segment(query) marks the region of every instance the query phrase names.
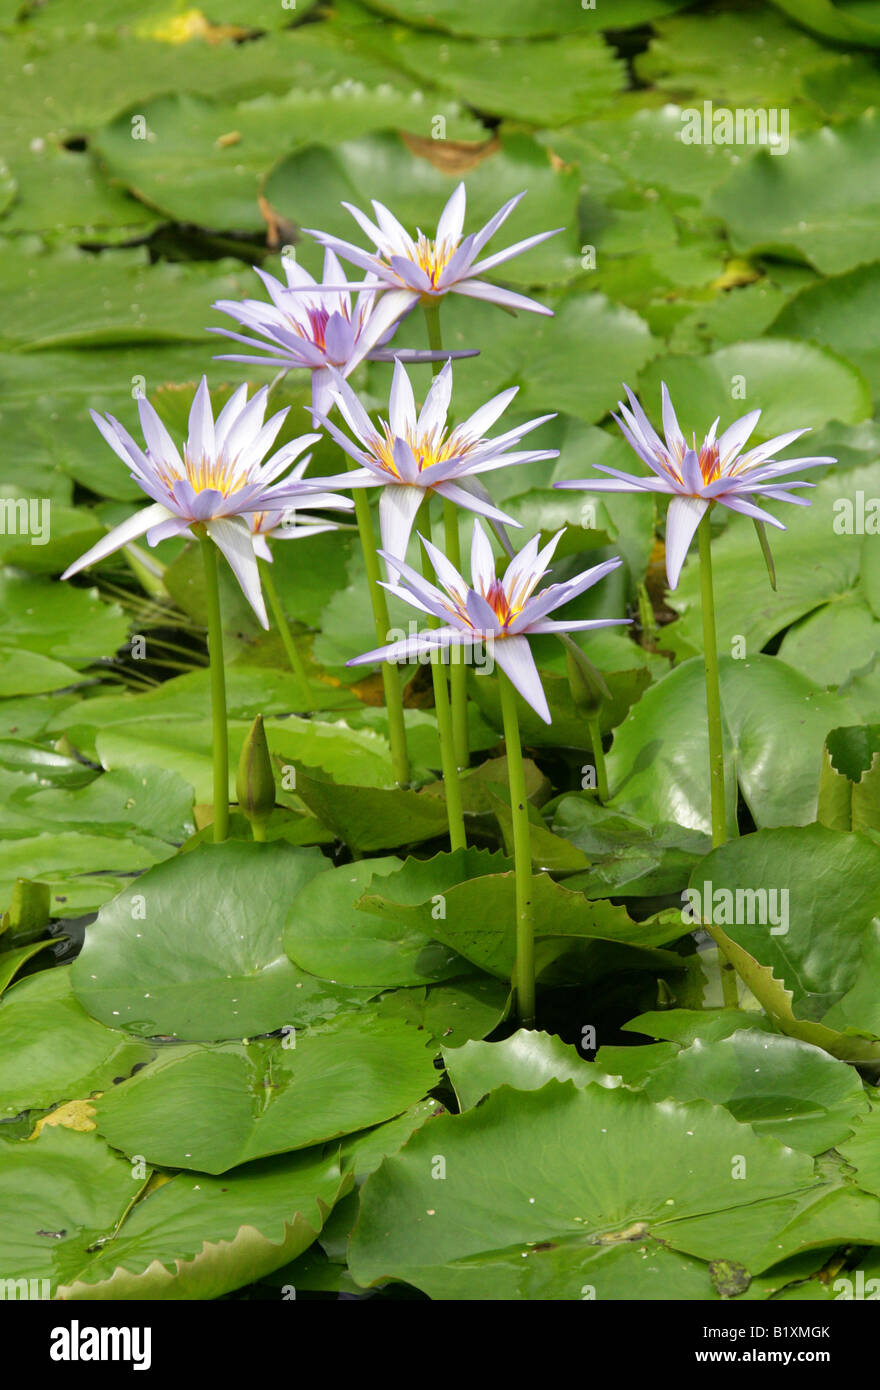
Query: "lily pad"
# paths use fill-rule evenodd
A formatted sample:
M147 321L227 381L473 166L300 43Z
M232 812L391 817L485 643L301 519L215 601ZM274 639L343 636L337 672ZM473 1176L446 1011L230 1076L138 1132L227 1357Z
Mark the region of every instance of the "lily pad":
M69 967L58 967L25 978L8 990L0 1007L0 1090L3 1096L3 1114L9 1118L25 1110L39 1110L105 1089L151 1059L152 1049L90 1018L72 993Z
M444 945L422 933L377 920L376 916L359 911L356 905L363 892L369 892L374 878L381 878L401 867L402 861L395 857L363 860L316 876L301 892L292 907L284 929L284 947L296 966L339 984L377 987L412 986L449 978L461 972L466 962Z
M370 997L371 991L345 989L298 971L283 951L282 932L287 905L327 863L318 849L296 848L278 841L264 845L231 841L220 845L203 845L145 875L101 911L74 966L72 979L79 1000L98 1019L142 1036L165 1035L194 1041L244 1037L331 1016Z
M106 1093L96 1104L98 1130L115 1148L144 1155L148 1162L218 1174L255 1158L306 1148L389 1119L420 1099L434 1084L436 1075L424 1034L395 1020L359 1018L355 1015L316 1030L287 1033L283 1039L207 1047L184 1047L165 1052L128 1082Z
M442 1116L414 1135L402 1153L385 1160L362 1188L360 1220L351 1242L350 1267L357 1281L367 1287L384 1278L402 1279L435 1298L570 1300L670 1296L664 1277L666 1264L691 1276L689 1297L699 1297L696 1271L687 1261L664 1257L656 1238L677 1249L677 1222L699 1210L716 1212L722 1250L725 1229L734 1229L763 1197L810 1188L814 1182L812 1159L758 1136L721 1109L698 1102L685 1107L595 1085L580 1089L551 1079L540 1091L521 1092L502 1086L481 1105L460 1116ZM732 1180L733 1154L744 1157L748 1181ZM432 1154L444 1157L444 1181L432 1179ZM574 1153L591 1155L588 1163L571 1163Z

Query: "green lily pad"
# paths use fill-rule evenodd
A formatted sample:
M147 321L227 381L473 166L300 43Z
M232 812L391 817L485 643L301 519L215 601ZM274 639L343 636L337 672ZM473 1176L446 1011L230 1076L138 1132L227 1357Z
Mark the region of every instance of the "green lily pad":
M480 857L480 851L461 850L426 861L409 860L400 870L372 885L359 901L359 908L439 939L483 969L503 979L510 978L515 952L515 875L508 870L462 879ZM536 957L539 974L564 949L581 951L588 960L597 942L610 942L647 949L662 945L683 934L673 922L634 923L624 909L601 901L593 901L554 882L544 873L533 878L532 898L538 947Z
M363 860L317 875L304 889L291 908L284 929L284 946L292 961L302 969L344 985L383 987L420 985L460 974L465 963L450 948L418 931L410 931L394 923L382 923L374 915L359 911L356 904L363 892L369 892L373 879L391 874L403 864L397 857Z
M681 1271L672 1284L678 1297L707 1297L696 1291L698 1272L684 1260L664 1259L656 1238L677 1249L677 1225L683 1217L708 1209L717 1214L722 1249L725 1229L734 1229L763 1197L810 1188L814 1181L812 1159L755 1134L721 1109L698 1102L685 1107L595 1085L581 1089L552 1079L539 1091L523 1092L504 1087L461 1116L442 1116L414 1135L402 1153L385 1160L362 1188L360 1218L350 1246L350 1267L358 1283L369 1286L384 1278L402 1279L436 1298L565 1299L669 1296L665 1266ZM732 1154L745 1159L748 1181L732 1181ZM444 1181L432 1179L432 1154L444 1158ZM592 1162L571 1164L572 1153L590 1153ZM690 1292L682 1293L678 1281L687 1273ZM491 1184L491 1203L482 1193Z
M735 246L744 251L768 251L802 257L819 270L832 276L876 259L875 229L880 203L872 173L878 126L877 112L869 111L856 120L794 139L784 159L763 150L737 171L714 193L710 209L726 222Z
M69 967L58 967L29 976L9 989L0 1005L0 1089L3 1095L3 1114L9 1118L25 1110L40 1110L105 1089L152 1058L152 1049L90 1018L72 993Z
M144 1155L148 1162L218 1174L255 1158L306 1148L389 1119L421 1099L437 1078L424 1034L395 1020L360 1018L355 1015L313 1031L286 1034L284 1039L213 1047L183 1047L168 1051L126 1083L106 1093L96 1104L98 1130L115 1148Z
M139 833L127 838L67 830L34 833L25 840L7 840L0 843L0 901L8 898L16 877L44 880L50 885L52 896L52 913L56 916L71 916L94 910L120 890L124 877L149 868L165 859L173 851L167 842Z
M833 420L854 423L871 417L871 394L863 375L852 363L829 350L807 342L778 338L767 338L724 346L703 357L682 356L657 358L649 364L640 377L640 390L648 401L659 401L661 381L667 384L684 429L707 430L720 409L726 422L755 408L763 409L753 437L757 441L796 427L818 428ZM741 393L732 397L732 389Z
M880 848L864 835L813 826L758 831L712 852L693 873L690 888L700 896L690 901L697 920L707 920L760 968L748 982L752 991L785 1031L818 1043L823 1029L880 1036L880 1016L877 1009L878 934L873 922L880 910ZM822 1027L808 1036L790 1027L793 1020ZM779 995L788 1000L788 1018L780 1006ZM826 930L829 919L835 923L834 933Z
M871 725L836 729L829 732L826 741L820 778L817 820L834 830L880 830L880 725Z
M202 342L207 308L214 298L236 298L251 292L252 284L238 263L228 261L210 266L163 263L152 265L143 250L112 250L93 257L73 248L42 253L27 240L11 239L2 249L9 313L0 341L5 348L106 345L114 343L194 340Z
M534 37L579 31L592 19L594 26L601 27L609 16L575 11L566 0L506 0L489 0L478 8L463 0L367 0L368 7L418 28L437 29L468 36L505 37ZM684 5L687 0L615 0L614 27L622 29L651 21Z
M109 1149L96 1134L47 1127L33 1144L4 1145L0 1157L0 1188L11 1216L6 1228L6 1257L17 1277L47 1279L51 1295L62 1300L135 1300L157 1298L215 1298L253 1281L290 1260L315 1240L325 1216L352 1179L342 1175L336 1154L309 1153L256 1164L218 1180L184 1172L147 1191L132 1164Z
M316 817L357 853L368 853L405 844L413 844L447 835L448 825L445 803L441 798L401 788L381 788L340 784L310 768L296 767L296 794Z
M673 1099L682 1102L702 1098L725 1106L736 1119L751 1124L756 1133L767 1135L789 1146L815 1155L847 1139L868 1107L863 1085L854 1069L805 1042L757 1032L739 1031L724 1039L710 1042L698 1039L648 1075L644 1091L653 1100Z
M470 1110L486 1095L503 1085L521 1091L537 1091L550 1080L571 1081L580 1088L593 1083L609 1086L617 1084L593 1064L580 1058L575 1049L554 1036L540 1031L522 1029L496 1044L473 1041L443 1053L445 1065L462 1111Z
M585 859L583 869L569 880L569 886L579 888L592 897L627 896L653 896L679 891L685 884L693 867L709 849L709 840L704 833L675 824L643 821L600 805L587 793L574 793L562 796L555 804L552 826L555 836L574 845Z
M474 109L538 125L555 126L578 120L604 105L623 85L622 65L598 33L530 40L529 44L470 41L399 30L393 35L393 54L404 70L449 92Z
M759 656L746 661L722 657L720 663L727 771L728 824L735 824L735 794L737 781L758 826L805 824L815 819L822 749L827 731L849 712L846 701L817 687L775 657ZM705 833L710 829L708 759L703 662L694 657L649 688L616 733L607 762L612 799L610 808L644 819L677 823ZM796 722L797 742L791 739Z
M296 848L279 841L264 845L231 841L220 845L203 845L144 876L102 910L88 934L71 976L79 1000L96 1018L142 1036L165 1035L195 1041L238 1038L326 1018L369 997L371 991L339 988L296 969L284 952L281 933L288 904L327 863L318 849Z
M853 363L863 372L875 395L880 393L880 338L876 324L876 316L880 306L880 264L874 263L822 281L805 289L788 302L773 322L770 333L788 338L802 338L825 346Z
M379 131L397 129L430 139L433 121L441 115L449 140L480 140L484 129L454 101L435 99L430 105L406 78L392 89L386 82L374 88L353 80L327 91L295 87L283 96L265 95L234 106L185 94L164 96L136 107L153 139L133 140L131 116L124 114L97 133L92 143L113 183L129 188L153 207L178 221L258 232L265 226L258 202L262 179L283 156L314 141L317 133L328 146Z

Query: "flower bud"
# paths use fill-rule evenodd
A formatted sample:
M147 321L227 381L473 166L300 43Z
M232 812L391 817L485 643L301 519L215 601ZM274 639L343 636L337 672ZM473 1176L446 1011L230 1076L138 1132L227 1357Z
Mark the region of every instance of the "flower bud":
M236 785L237 797L240 810L247 816L255 830L263 827L275 805L275 783L262 715L257 715L245 739L238 767Z
M602 675L588 659L578 645L568 635L560 635L566 654L566 669L572 701L579 713L587 717L596 715L604 701L610 698L610 692Z

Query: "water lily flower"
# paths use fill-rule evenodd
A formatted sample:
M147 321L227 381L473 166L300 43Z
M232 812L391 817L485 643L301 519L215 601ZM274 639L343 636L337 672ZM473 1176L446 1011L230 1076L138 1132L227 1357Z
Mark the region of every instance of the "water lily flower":
M479 475L498 468L558 457L558 450L511 450L525 435L554 417L549 414L527 422L491 439L485 435L516 395L518 387L509 388L487 402L459 425L449 430L446 423L452 390L452 366L449 360L431 385L421 410L417 412L412 385L402 364L395 362L389 405L389 419L374 426L354 391L337 376L334 397L340 412L357 439L357 444L324 415L317 418L339 446L362 467L324 481L333 486L381 486L380 517L383 550L403 559L418 507L431 492L495 522L519 526L517 521L493 505L479 481Z
M313 506L351 507L350 500L317 489L325 480L281 479L281 475L320 435L311 433L290 441L263 463L287 416L284 408L264 423L268 389L262 388L248 401L246 384L239 386L214 420L207 382L203 377L192 402L187 439L180 452L156 411L142 395L137 403L146 446L142 449L113 416L102 417L92 410L92 419L107 443L129 468L133 479L154 502L115 528L66 570L64 580L145 534L150 546L175 535L193 534L192 527L209 536L228 561L246 597L264 628L269 626L260 585L252 531L247 518L258 512L273 512L305 499Z
M383 284L377 275L369 276L352 306L351 291L334 251L326 249L322 279L333 288L325 288L291 257L283 257L287 286L266 271L254 266L268 292L272 303L254 299L216 301L212 307L232 317L257 338L215 326L207 330L259 350L260 355L220 354L217 359L257 365L273 364L282 369L305 368L311 371L313 409L327 413L331 406L332 367L345 378L364 360L388 361L398 355L407 361L428 362L441 360L449 354L415 350L383 351L402 317L399 306L372 291ZM475 352L463 352L456 356L473 356Z
M329 531L338 529L338 523L304 512L297 506L249 513L246 518L250 528L255 553L259 558L271 564L273 558L268 543L268 539L299 539ZM352 506L351 500L333 493L326 493L315 503L315 495L309 495L302 500L327 510L350 510ZM308 455L299 461L287 477L287 482L294 483L302 480L312 456ZM310 484L315 487L321 483L322 479L313 479Z
M436 587L400 558L390 553L379 552L399 577L397 583L384 586L421 611L441 621L440 625L347 661L348 665L361 665L380 660L405 662L424 653L454 647L470 648L483 642L515 687L545 723L551 723L549 707L527 638L531 636L591 630L629 623L629 619L550 620L547 615L600 581L623 563L619 556L609 559L565 582L552 584L538 593L534 592L566 528L562 528L542 549L537 534L511 559L502 578L497 578L492 547L479 521L475 519L471 550L471 585L462 576L436 546L421 538L442 588Z
M552 315L552 311L531 298L488 283L480 277L513 257L524 252L564 229L558 228L533 235L489 256L480 258L483 249L525 195L525 191L510 199L478 232L462 237L467 202L464 183L458 184L441 213L433 240L417 229L415 240L384 205L372 200L376 223L347 201L342 203L375 247L374 253L319 230L307 229L309 235L343 259L380 279L387 288L385 313L401 316L420 300L432 304L451 292L497 304L504 308Z
M780 529L787 529L782 522L751 499L755 498L809 505L808 499L792 494L791 489L815 486L807 481L788 477L791 473L836 462L835 458L815 456L778 461L772 456L809 431L800 428L780 435L744 452L744 447L755 428L762 411L755 409L737 420L717 438L718 417L698 449L695 435L690 447L679 425L666 385L662 383L662 416L665 440L659 438L634 394L624 385L631 409L619 403L621 415L614 417L631 447L651 470L651 476L634 476L605 465L595 465L602 472L611 475L609 479L556 482L556 488L611 492L652 491L671 495L666 522L666 561L669 589L675 589L693 536L708 507L714 503Z

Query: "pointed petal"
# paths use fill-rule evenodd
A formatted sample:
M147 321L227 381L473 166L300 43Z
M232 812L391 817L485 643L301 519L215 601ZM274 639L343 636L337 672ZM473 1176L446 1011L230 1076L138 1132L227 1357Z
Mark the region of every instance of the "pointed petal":
M206 527L208 534L224 555L241 587L243 594L250 604L263 628L268 630L269 624L261 589L257 560L250 531L247 525L239 518L231 519L222 518L208 521Z
M410 437L415 432L417 419L413 389L405 369L399 361L395 361L389 403L389 421L393 434L403 439Z
M449 289L465 296L492 303L515 311L520 310L538 313L547 316L553 316L553 310L526 296L493 285L485 281L468 279L457 282Z
M469 276L476 276L481 275L512 258L527 251L551 237L560 233L565 228L558 228L542 232L528 237L471 265L468 272Z
M684 437L680 428L667 386L664 381L661 386L662 417L664 432L668 448L671 454L677 454L684 451L685 445Z
M437 227L436 238L437 242L447 241L453 243L458 243L463 229L466 206L466 195L464 182L460 182L448 200L440 216Z
M65 570L61 576L61 580L66 580L83 569L97 562L145 533L152 527L173 517L174 513L158 502L137 513L113 529L82 556Z
M550 724L552 720L543 687L527 639L521 636L496 639L492 644L492 656L521 695L545 723Z
M452 391L452 368L451 361L447 361L445 365L434 378L418 417L417 428L420 435L428 434L443 427L446 422Z
M379 510L382 548L396 557L405 558L414 520L424 495L421 489L411 486L399 486L391 484L384 487L380 495Z
M694 534L709 505L709 501L689 496L676 496L671 501L667 512L666 527L666 563L669 588L674 590L677 586L681 569Z
M137 402L140 420L145 440L151 456L155 464L166 460L182 472L183 464L178 449L164 424L155 410L145 396L139 396Z
M728 461L736 457L742 449L747 440L752 433L762 412L758 409L750 412L733 423L723 432L718 441L718 453L722 466Z
M475 589L485 593L496 576L495 559L491 544L481 524L475 518L471 546L471 572L472 584Z

